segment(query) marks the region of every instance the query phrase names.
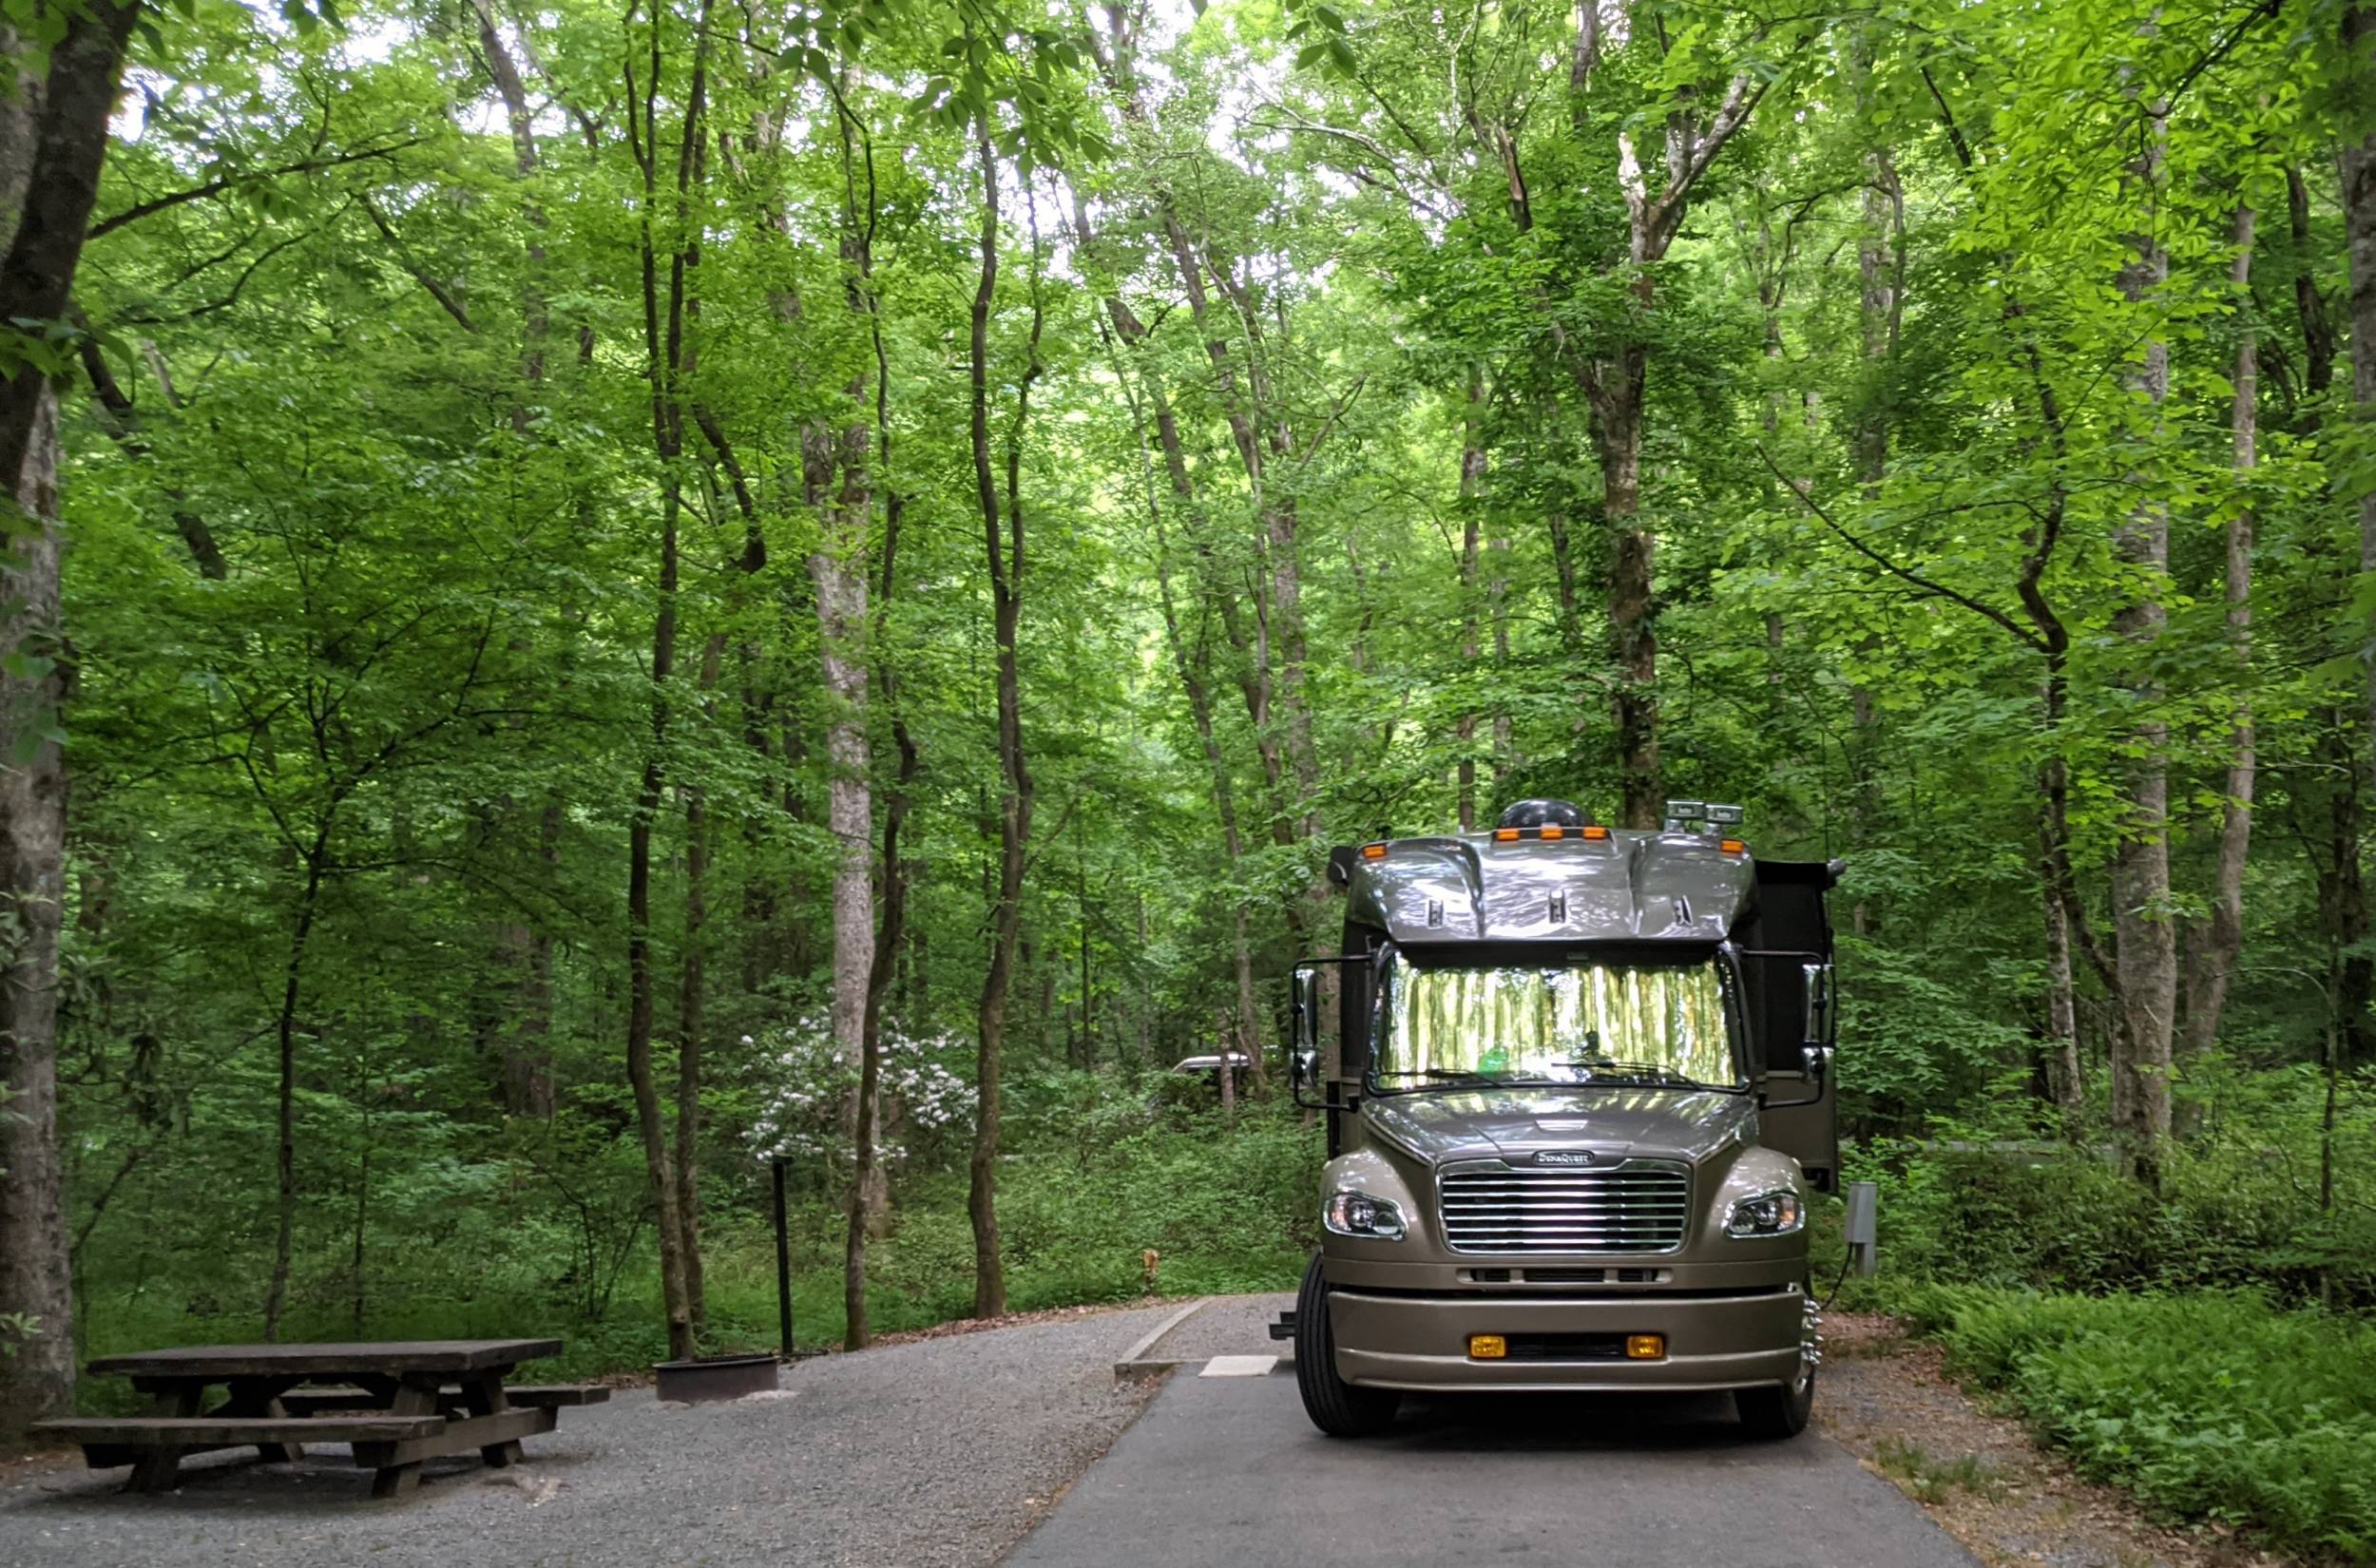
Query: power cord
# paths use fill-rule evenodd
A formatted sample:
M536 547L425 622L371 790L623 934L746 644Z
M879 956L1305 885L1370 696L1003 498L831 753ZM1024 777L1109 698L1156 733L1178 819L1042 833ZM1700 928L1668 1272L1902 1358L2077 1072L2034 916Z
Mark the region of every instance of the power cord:
M1853 1260L1853 1247L1844 1247L1844 1255L1840 1271L1830 1292L1818 1305L1818 1310L1829 1312L1833 1301L1844 1285L1846 1275Z

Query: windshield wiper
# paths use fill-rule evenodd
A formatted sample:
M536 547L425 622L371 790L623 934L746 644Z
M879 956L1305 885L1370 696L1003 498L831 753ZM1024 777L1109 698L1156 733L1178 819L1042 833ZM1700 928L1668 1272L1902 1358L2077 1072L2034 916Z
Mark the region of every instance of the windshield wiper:
M1590 1058L1558 1063L1565 1068L1588 1070L1597 1080L1606 1074L1610 1079L1628 1078L1667 1085L1702 1087L1697 1080L1657 1063L1623 1061L1606 1058Z
M1380 1080L1424 1077L1431 1081L1465 1086L1499 1088L1565 1088L1579 1086L1567 1080L1535 1075L1499 1074L1471 1070L1431 1068L1379 1071L1375 1075Z

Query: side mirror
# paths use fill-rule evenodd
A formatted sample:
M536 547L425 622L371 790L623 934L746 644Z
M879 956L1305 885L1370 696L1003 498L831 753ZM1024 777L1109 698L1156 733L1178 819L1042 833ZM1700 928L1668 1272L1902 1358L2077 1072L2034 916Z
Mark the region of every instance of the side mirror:
M1802 966L1804 987L1804 1016L1803 1043L1812 1052L1819 1048L1828 1050L1834 1039L1833 996L1831 983L1831 965L1826 962L1811 962Z
M1288 1073L1292 1098L1297 1105L1309 1108L1324 1108L1322 1100L1310 1097L1320 1088L1320 985L1317 966L1297 965L1293 973L1290 1038L1288 1043Z

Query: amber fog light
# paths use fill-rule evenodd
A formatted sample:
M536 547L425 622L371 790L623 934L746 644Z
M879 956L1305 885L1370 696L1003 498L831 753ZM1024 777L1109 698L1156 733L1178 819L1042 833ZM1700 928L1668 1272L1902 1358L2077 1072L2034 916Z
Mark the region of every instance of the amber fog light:
M1474 1359L1502 1359L1507 1356L1507 1346L1504 1336L1494 1334L1474 1334L1468 1337L1467 1346L1469 1356Z
M1665 1353L1665 1341L1661 1334L1634 1334L1627 1337L1625 1344L1625 1352L1628 1359L1644 1360L1662 1359Z

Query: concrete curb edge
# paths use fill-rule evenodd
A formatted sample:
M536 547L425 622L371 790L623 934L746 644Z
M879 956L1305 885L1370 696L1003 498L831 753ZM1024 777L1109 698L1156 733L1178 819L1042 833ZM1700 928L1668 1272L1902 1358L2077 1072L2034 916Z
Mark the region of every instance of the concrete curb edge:
M1186 1363L1178 1359L1150 1358L1148 1353L1177 1328L1204 1308L1212 1297L1198 1297L1169 1316L1131 1346L1114 1365L1113 1373L1117 1385L1159 1376Z

